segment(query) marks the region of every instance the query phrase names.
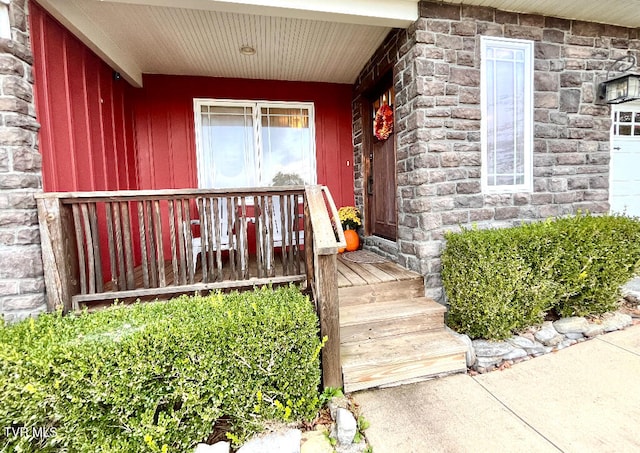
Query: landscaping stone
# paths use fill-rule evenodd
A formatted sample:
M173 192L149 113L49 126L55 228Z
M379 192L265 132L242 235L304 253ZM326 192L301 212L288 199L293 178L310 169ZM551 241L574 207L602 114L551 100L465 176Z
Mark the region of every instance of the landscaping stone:
M309 431L302 434L300 453L333 453L334 449L327 436L327 431L323 429L321 430Z
M448 331L465 343L467 350L465 354L467 367L472 368L476 361L476 356L475 349L473 345L472 341L468 335L458 333L446 326L447 331Z
M297 429L292 429L285 431L272 433L262 436L252 438L241 447L236 453L263 453L268 452L291 453L300 453L301 449L301 444L302 432Z
M341 397L333 397L328 401L327 406L330 412L331 418L335 421L337 416L337 411L339 408L348 409L349 405L349 400L345 396Z
M193 453L229 453L230 449L230 442L221 441L211 445L203 443L198 444L195 449Z
M335 453L363 453L368 445L363 441L359 443L354 443L347 445L342 445L338 444L335 449Z
M602 320L602 325L604 332L609 332L622 329L632 324L632 319L629 315L617 312L603 314Z
M578 340L583 338L584 337L583 333L579 333L569 332L565 334L565 337L572 340ZM590 327L587 327L587 331L589 328Z
M636 277L631 280L624 285L623 285L621 289L623 297L633 303L640 303L640 277Z
M591 338L601 334L604 333L604 329L602 325L600 324L591 323L589 324L589 328L588 330L584 332L584 336L588 338Z
M567 338L562 341L556 346L556 350L560 350L568 347L573 345L577 343L577 341L575 340L569 339Z
M501 341L497 342L489 341L479 339L481 340L474 340L472 343L474 347L476 356L479 358L496 357L501 357L506 354L512 351L513 346L506 342Z
M476 356L475 365L477 369L484 368L486 369L491 368L501 363L505 360L509 360L514 355L517 357L522 357L521 353L513 352L516 348L508 342L496 342L484 340L474 340L472 343Z
M553 326L552 322L545 322L540 330L534 334L535 339L546 346L556 346L562 341L564 337L557 332Z
M527 356L527 352L523 349L519 348L513 348L509 353L505 354L502 358L503 361L520 359Z
M357 431L357 423L355 418L349 410L342 408L338 408L335 419L336 423L336 437L339 445L348 445L352 443Z
M514 346L525 350L527 354L535 355L538 354L542 354L546 353L544 345L538 342L533 339L533 335L529 338L522 335L520 336L515 336L511 338L507 341Z
M548 321L543 323L539 328L530 327L520 334L503 341L489 341L480 339L470 342L476 357L475 363L467 368L483 373L499 368L504 363L513 364L569 347L592 338L605 332L622 329L632 324L633 320L630 315L620 312L613 312L604 314L597 322L590 322L582 317L563 318L554 322Z
M573 333L579 333L581 334L586 331L589 327L588 321L583 317L568 317L557 320L553 324L553 326L557 332L562 334Z
M475 366L478 371L483 372L483 370L487 370L492 368L498 365L503 362L502 357L482 357L478 356L476 361Z

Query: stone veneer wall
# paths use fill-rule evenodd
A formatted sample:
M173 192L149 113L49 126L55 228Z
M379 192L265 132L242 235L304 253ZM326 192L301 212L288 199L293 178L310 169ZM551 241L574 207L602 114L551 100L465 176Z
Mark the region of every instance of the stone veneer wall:
M608 211L610 107L594 105L595 86L612 60L631 51L640 56L640 30L601 24L506 12L490 8L420 2L420 19L407 30L394 31L365 68L356 83L356 94L386 58L394 59L395 110L398 183L398 263L424 274L428 296L443 301L440 258L444 232L471 224L505 226L524 221L564 215L583 210L599 213ZM482 35L535 40L534 127L534 193L486 195L481 192L480 93L480 39ZM354 97L354 142L357 204L361 207L363 197L361 120L358 113L359 98Z
M40 125L36 122L33 91L32 56L30 47L27 14L27 0L12 0L9 6L9 14L12 33L12 40L0 39L0 312L9 322L46 310L45 293L36 204L33 194L42 191L41 157L38 151L37 133Z

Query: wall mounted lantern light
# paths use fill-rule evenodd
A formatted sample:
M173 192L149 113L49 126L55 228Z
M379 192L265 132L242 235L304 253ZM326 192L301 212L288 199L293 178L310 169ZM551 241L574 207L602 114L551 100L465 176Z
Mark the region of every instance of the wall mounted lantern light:
M637 65L636 57L630 53L613 61L609 67L604 81L598 84L597 100L599 104L616 104L623 103L640 99L640 74L629 71ZM612 72L622 73L616 76L610 76Z

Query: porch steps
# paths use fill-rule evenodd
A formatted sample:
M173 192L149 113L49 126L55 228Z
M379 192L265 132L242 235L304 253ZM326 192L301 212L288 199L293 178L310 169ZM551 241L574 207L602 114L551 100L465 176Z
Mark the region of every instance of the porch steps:
M342 343L350 343L384 337L409 334L425 331L431 331L441 329L444 322L445 307L427 298L421 297L405 300L377 302L374 307L367 304L353 305L341 308L340 313L340 333Z
M426 379L446 374L466 371L465 345L444 328L445 307L425 297L422 276L414 273L403 280L339 288L340 312L341 356L345 392L351 392L375 387L394 385Z

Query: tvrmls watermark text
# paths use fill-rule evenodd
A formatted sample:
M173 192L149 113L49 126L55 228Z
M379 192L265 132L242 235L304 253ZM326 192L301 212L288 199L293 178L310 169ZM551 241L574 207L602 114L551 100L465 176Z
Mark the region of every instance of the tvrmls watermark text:
M48 438L56 435L57 431L57 427L4 427L4 433L6 438L13 437L28 437L33 439L37 439L44 440Z

